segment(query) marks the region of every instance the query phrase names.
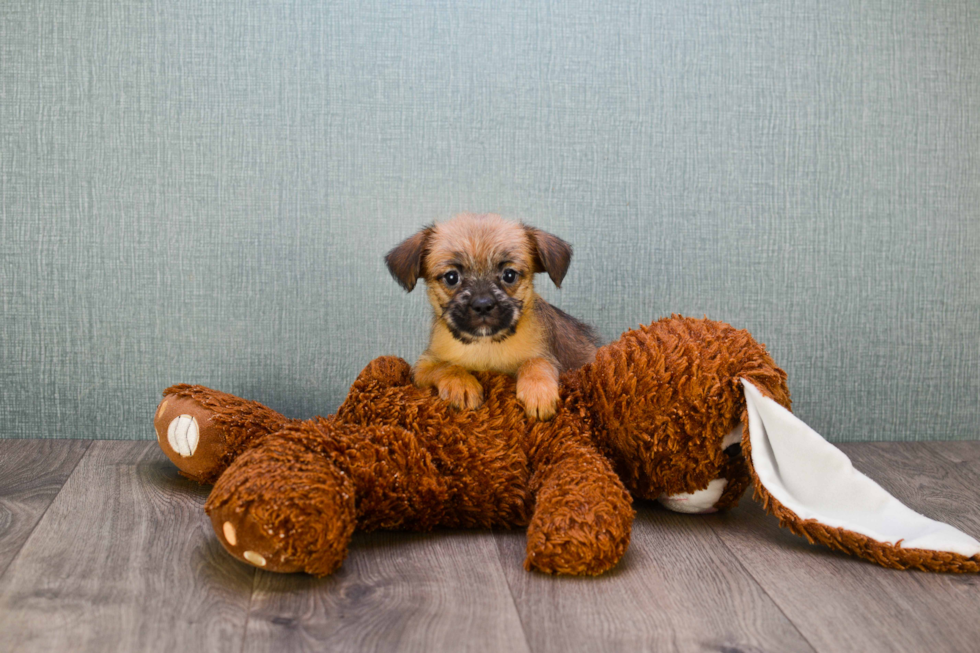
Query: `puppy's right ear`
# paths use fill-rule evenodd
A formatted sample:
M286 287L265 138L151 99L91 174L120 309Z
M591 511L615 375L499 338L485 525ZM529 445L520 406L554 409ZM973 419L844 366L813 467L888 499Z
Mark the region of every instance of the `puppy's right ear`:
M406 291L411 292L414 288L419 278L423 275L422 266L429 239L433 230L433 226L427 226L392 249L384 258L390 273Z

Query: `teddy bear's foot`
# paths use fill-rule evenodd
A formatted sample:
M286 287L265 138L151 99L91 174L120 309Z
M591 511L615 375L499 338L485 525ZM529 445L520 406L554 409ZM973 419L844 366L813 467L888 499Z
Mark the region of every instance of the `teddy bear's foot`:
M160 447L167 456L178 468L183 475L203 483L212 480L226 467L222 463L227 452L226 441L220 429L212 421L212 412L192 398L185 396L165 396L156 410L154 425Z
M291 421L263 405L201 386L178 385L167 388L154 416L154 425L160 447L183 475L202 483L212 483L236 456L258 438L278 430Z
M269 436L237 458L217 481L205 507L217 536L228 552L243 562L270 571L290 573L302 571L322 577L337 569L345 557L356 522L354 482L324 454L325 434L321 424L305 423Z

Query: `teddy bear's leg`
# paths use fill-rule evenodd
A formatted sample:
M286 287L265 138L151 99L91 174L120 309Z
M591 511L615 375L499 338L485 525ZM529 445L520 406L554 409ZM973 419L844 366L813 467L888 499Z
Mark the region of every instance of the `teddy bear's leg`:
M596 575L605 572L617 563L628 547L634 514L631 497L609 463L581 434L565 433L559 428L536 452L534 463L536 470L530 484L536 495L535 509L527 529L527 553L524 568L550 573Z
M258 403L204 387L182 384L167 388L154 416L154 425L160 447L183 475L203 483L212 483L236 457L260 437L279 430L293 421Z
M356 524L355 487L349 471L342 466L343 448L327 420L318 419L294 424L264 438L233 461L217 481L205 507L219 540L233 556L256 567L277 572L305 572L318 576L327 575L338 568L346 555L348 545Z

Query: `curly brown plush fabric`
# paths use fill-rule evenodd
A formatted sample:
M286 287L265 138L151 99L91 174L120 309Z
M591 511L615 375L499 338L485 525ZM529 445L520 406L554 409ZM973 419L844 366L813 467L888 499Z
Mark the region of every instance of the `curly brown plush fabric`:
M654 500L662 494L688 493L705 488L714 478L728 478L729 484L724 507L732 507L749 483L745 463L730 460L717 444L739 424L745 403L739 378L748 379L786 408L791 404L784 371L777 367L762 345L754 341L749 333L719 322L674 316L628 332L600 350L594 362L577 371L582 403L586 406L594 439L615 465L616 470L633 495Z
M529 421L517 400L512 377L478 373L487 401L476 411L458 411L410 381L410 366L400 358L382 357L371 362L357 378L335 416L304 421L288 419L259 404L199 386L180 385L167 389L155 420L161 446L184 473L203 482L217 481L206 506L221 541L237 557L272 570L328 574L341 564L353 529L431 529L437 527L528 527L527 568L554 573L599 574L616 564L628 546L633 515L630 493L646 498L701 489L723 473L730 483L718 507L733 506L749 481L744 461L723 453L720 442L736 423L743 407L736 383L740 373L773 385L771 392L786 394L783 374L747 333L715 322L674 317L631 332L601 350L595 362L563 377L562 400L555 418L547 422ZM179 415L193 415L201 435L195 453L183 457L168 444L167 427Z
M250 403L247 411L214 410L222 401L238 408L240 400L199 386L180 386L168 390L164 397L196 400L198 406L172 401L157 411L161 446L179 465L187 461L169 447L164 428L177 414L193 414L203 433L249 434L253 437L217 438L206 448L203 436L198 451L223 447L220 456L210 456L214 466L195 475L202 479L219 477L205 506L224 545L239 558L276 571L304 571L320 575L332 572L342 562L353 529L431 529L435 527L529 527L528 567L554 573L597 574L613 566L627 549L633 514L629 495L605 458L594 448L576 415L561 414L548 423L530 423L515 398L514 380L500 375L481 375L489 399L479 411L457 412L410 383L408 363L398 358L379 358L360 374L336 416L300 422L256 410ZM269 416L269 424L256 424L257 414ZM234 543L226 536L229 523Z
M752 481L766 508L795 532L885 565L970 571L977 561L945 559L935 553L888 549L798 518L767 495L752 470L747 426L740 447L723 448L724 439L741 423L747 425L745 397L738 379L748 379L768 397L788 408L790 403L785 374L747 332L719 322L673 316L631 331L600 350L592 363L562 376L561 398L555 418L546 422L529 421L516 398L514 378L478 372L486 400L478 410L459 411L411 382L409 364L397 357L378 357L361 372L335 416L302 421L289 419L259 404L199 386L168 387L154 419L160 445L183 473L202 482L215 482L206 507L221 542L236 558L270 570L329 574L341 564L354 529L527 528L526 568L552 573L599 574L616 565L628 546L633 515L631 495L649 499L704 490L715 478L728 481L714 508L732 508Z

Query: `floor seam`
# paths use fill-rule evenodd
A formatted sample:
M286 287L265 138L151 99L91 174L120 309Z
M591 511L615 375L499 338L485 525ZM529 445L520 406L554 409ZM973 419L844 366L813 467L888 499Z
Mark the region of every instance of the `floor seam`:
M258 579L259 569L253 567L253 576L251 589L242 632L242 641L240 649L240 653L244 653L246 644L248 639L247 636L248 627L250 623L251 612Z
M739 567L756 585L765 596L770 600L773 605L787 621L814 653L819 653L820 650L804 635L797 624L789 616L783 609L779 602L769 593L757 577L745 566L740 558L725 541L718 531L719 525L712 523L708 523L713 535L721 544Z
M491 533L497 554L497 558L503 578L506 584L513 608L519 622L526 646L528 652L532 651L531 645L523 618L517 604L512 587L505 568L506 563L503 558L497 532L491 529Z

